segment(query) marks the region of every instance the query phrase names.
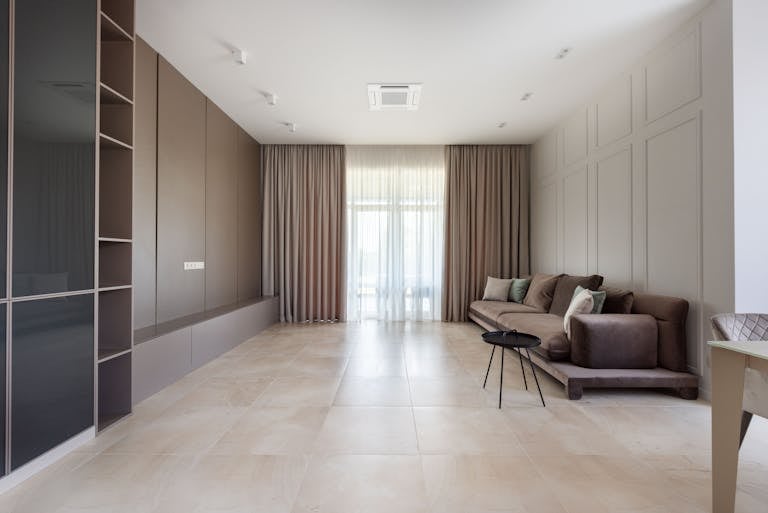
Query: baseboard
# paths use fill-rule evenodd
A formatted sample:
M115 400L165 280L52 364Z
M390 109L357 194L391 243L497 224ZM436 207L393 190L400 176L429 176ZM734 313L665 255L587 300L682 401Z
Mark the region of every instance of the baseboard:
M91 427L53 448L15 470L6 476L0 478L0 494L4 493L14 487L51 465L55 463L73 451L95 438L96 431L95 427Z

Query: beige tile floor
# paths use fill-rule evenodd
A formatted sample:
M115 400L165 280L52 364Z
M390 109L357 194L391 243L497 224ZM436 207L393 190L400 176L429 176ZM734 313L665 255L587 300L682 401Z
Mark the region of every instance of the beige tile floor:
M518 360L509 353L505 370L503 410L496 409L499 371L495 364L486 391L481 386L490 353L473 324L424 323L276 325L137 406L133 415L76 452L0 497L0 512L89 513L289 513L452 513L546 512L551 513L681 513L710 511L710 409L707 403L686 401L662 393L641 391L588 391L580 402L566 401L561 385L539 374L548 407L542 408L535 392L523 390ZM768 422L755 423L740 455L738 512L768 512Z

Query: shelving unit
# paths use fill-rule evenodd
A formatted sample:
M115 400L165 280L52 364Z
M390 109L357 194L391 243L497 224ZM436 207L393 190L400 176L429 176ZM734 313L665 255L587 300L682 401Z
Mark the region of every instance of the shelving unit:
M97 428L102 430L131 412L133 336L132 242L133 146L134 120L134 0L101 0L99 22L99 125L97 134L99 143L98 190L98 222L96 238L98 248L97 307L98 319L97 342Z

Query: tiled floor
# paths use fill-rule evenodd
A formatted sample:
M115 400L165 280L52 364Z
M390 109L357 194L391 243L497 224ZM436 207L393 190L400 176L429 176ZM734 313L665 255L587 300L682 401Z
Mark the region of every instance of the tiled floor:
M559 383L540 375L548 407L542 409L535 391L523 391L519 365L510 352L505 370L503 410L497 410L498 368L495 364L486 391L481 386L490 353L475 325L434 323L277 325L137 406L134 415L57 464L0 497L0 512L72 513L76 512L295 513L491 513L515 512L580 513L681 513L710 511L710 409L706 403L686 401L656 392L587 392L581 401L567 401ZM741 454L737 511L760 513L768 512L768 423L758 422L751 430Z

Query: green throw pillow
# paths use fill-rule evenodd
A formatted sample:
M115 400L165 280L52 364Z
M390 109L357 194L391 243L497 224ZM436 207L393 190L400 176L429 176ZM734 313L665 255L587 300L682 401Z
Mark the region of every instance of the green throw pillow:
M509 300L518 303L522 303L526 295L532 279L525 279L515 278L509 290Z
M595 291L589 290L589 292L592 296L594 301L594 305L591 314L597 314L601 313L607 294L605 291ZM587 290L580 286L577 286L574 292L573 297L577 295L582 291Z

